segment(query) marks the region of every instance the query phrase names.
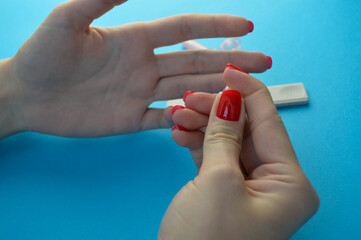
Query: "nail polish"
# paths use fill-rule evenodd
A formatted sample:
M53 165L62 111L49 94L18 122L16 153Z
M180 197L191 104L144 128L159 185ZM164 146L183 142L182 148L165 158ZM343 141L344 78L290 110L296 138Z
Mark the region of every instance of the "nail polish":
M269 65L268 63L268 68L269 70L272 66L272 58L269 56L267 56L268 61Z
M177 125L176 125L172 127L172 131L175 131L173 130L177 129L181 131L189 132L189 130L181 126Z
M175 114L173 113L179 109L183 109L186 108L180 105L177 105L173 107L172 111L172 115Z
M189 95L195 92L193 91L189 91L185 92L185 93L183 97L183 101L185 102L185 101L188 96Z
M229 89L231 90L226 90L222 93L217 110L216 115L219 118L229 121L238 121L240 116L241 110L242 98L241 93L235 90Z
M244 73L248 74L248 73L241 69L231 64L227 64L226 67L227 68L234 69Z
M250 29L249 28L249 32L252 32L254 29L254 25L252 21L248 21Z

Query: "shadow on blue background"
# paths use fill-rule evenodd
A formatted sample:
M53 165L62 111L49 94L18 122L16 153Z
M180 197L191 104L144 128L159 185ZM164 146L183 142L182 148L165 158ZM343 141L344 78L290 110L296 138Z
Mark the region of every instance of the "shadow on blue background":
M361 214L361 168L359 162L361 158L361 83L361 23L360 19L361 1L341 1L333 0L325 2L305 1L203 1L178 0L170 2L162 0L154 1L131 0L95 21L94 25L111 26L134 21L143 21L188 12L237 14L254 21L255 31L242 39L242 49L261 51L273 57L274 65L270 71L256 76L269 85L304 82L310 98L310 104L306 106L280 109L280 113L284 121L302 166L319 193L321 200L321 207L315 217L296 233L292 239L360 239L361 233L359 218ZM187 151L176 146L170 136L170 130L155 130L136 134L96 139L68 139L28 133L13 136L0 142L0 239L155 239L162 216L175 193L195 175L195 168ZM4 1L0 10L0 58L12 57L18 49L59 1L36 0L32 1ZM221 39L201 40L204 45L215 48L221 43ZM179 45L156 50L161 52L182 50Z

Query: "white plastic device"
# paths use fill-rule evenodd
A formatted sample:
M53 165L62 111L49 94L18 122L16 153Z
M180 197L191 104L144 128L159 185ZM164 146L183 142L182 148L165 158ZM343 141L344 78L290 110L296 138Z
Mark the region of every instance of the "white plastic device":
M306 90L303 83L295 83L291 84L288 84L272 86L268 87L270 93L273 101L277 107L281 107L307 104L309 100Z
M289 84L270 86L268 88L274 103L277 107L282 107L307 104L308 102L308 96L305 88L303 83L292 83L294 84ZM167 103L167 107L169 106L173 106L178 105L185 106L184 103L183 99L177 99L173 100L169 100Z

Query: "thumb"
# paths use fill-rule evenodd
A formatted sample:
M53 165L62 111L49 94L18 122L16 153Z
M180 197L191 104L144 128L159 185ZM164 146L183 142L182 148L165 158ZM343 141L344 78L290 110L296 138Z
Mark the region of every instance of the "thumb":
M86 30L93 21L112 9L113 8L127 1L128 0L69 0L59 5L54 9L50 15L47 20L47 24L55 25L60 26L65 26L71 28Z
M221 165L241 170L239 159L242 143L245 120L245 112L243 103L241 93L235 90L229 89L217 95L212 107L204 141L203 160L202 168L209 168Z

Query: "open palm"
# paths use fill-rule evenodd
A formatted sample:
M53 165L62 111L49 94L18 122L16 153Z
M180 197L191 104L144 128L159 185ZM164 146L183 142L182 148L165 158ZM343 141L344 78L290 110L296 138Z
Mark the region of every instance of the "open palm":
M21 110L23 118L23 130L27 130L65 136L85 137L92 136L103 136L156 128L168 127L172 124L170 109L156 109L147 107L154 101L178 98L187 90L206 91L216 92L225 87L221 75L222 68L229 59L235 59L250 72L260 72L267 69L266 57L261 53L237 51L232 53L224 51L186 51L155 55L153 51L158 47L169 45L194 38L240 36L248 33L250 29L248 21L239 16L189 14L176 16L150 22L132 23L115 27L103 28L90 26L91 22L123 1L94 0L90 1L80 0L72 0L57 6L28 41L20 49L13 60L14 85L21 98Z

